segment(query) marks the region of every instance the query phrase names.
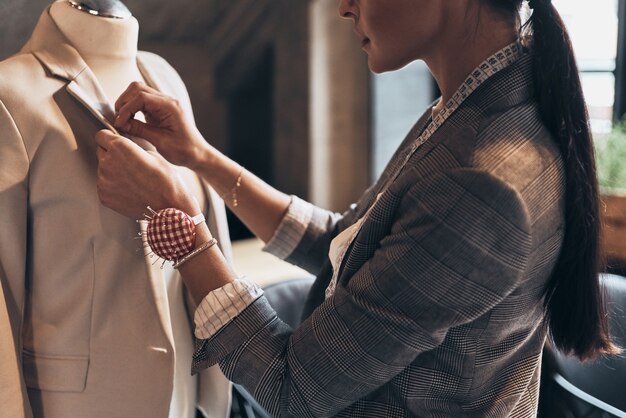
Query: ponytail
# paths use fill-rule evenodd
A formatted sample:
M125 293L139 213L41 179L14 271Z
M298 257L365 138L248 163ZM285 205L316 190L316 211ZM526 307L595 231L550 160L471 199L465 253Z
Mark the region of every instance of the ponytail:
M534 60L533 64L535 95L543 122L558 143L564 163L566 179L565 204L565 230L562 249L554 271L545 289L546 320L553 343L560 350L584 360L606 353L615 353L620 351L610 340L604 294L599 282L600 263L600 224L599 195L592 138L578 70L571 42L563 21L549 0L530 0L532 15L524 30L530 45Z

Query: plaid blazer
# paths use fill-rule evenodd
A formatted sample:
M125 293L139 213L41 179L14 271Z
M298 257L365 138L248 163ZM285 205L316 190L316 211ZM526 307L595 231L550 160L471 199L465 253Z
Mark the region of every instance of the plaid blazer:
M543 291L560 252L564 225L564 171L557 145L541 121L533 93L531 54L525 54L520 60L485 81L411 158L397 179L384 191L343 260L335 294L325 301L324 294L332 273L328 255L330 240L363 215L397 165L402 163L408 145L427 126L430 109L414 126L378 182L365 192L360 201L341 216L316 208L303 238L287 259L317 275L307 303L303 323L294 330L279 320L263 296L209 340L198 341L194 369L219 363L227 377L245 386L269 412L278 416L403 417L531 417L536 415L542 349L545 339Z

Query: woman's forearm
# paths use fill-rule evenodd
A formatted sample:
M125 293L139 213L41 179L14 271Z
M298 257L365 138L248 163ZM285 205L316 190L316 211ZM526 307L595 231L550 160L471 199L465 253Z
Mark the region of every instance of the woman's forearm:
M229 264L223 256L218 246L215 245L207 250L202 252L183 264L179 269L186 287L190 292L194 301L198 306L208 293L227 284L236 279L236 275ZM212 236L207 226L203 223L197 227L196 248L206 242L210 241Z
M290 203L290 197L269 185L208 144L200 152L192 168L196 172L215 189L218 194L223 197L226 204L247 227L259 238L265 242L270 240L281 221ZM239 179L239 186L236 185Z

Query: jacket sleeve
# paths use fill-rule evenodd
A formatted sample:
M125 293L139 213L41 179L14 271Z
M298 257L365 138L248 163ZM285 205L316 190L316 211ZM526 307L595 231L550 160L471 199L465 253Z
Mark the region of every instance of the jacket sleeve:
M277 257L302 268L312 274L316 275L328 254L328 250L331 240L335 236L342 215L319 208L293 195L288 209L271 239L262 250L272 254Z
M27 214L29 161L23 141L18 128L4 104L0 101L0 278L1 285L0 292L0 368L0 403L3 416L12 417L28 417L32 416L22 372L20 331L22 324L22 313L24 308L27 225Z
M531 247L529 215L520 195L507 184L490 174L470 169L456 169L426 178L415 184L402 196L390 233L381 241L372 258L365 262L350 279L339 284L334 295L317 308L301 326L293 330L279 320L263 296L209 340L199 341L195 356L195 367L203 367L219 362L227 377L245 386L269 412L278 416L332 416L383 385L401 372L421 354L440 345L451 328L470 322L488 312L516 288L526 267Z
M318 275L324 264L328 259L330 244L334 237L351 224L360 216L373 198L374 192L379 185L375 183L365 191L359 202L353 204L342 214L337 213L320 208L293 195L292 200L287 211L272 238L263 249L281 259L298 266L314 275Z

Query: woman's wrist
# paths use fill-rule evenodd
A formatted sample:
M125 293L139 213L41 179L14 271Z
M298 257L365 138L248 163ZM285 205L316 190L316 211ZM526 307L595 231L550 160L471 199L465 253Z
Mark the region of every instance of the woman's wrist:
M185 285L189 289L196 304L200 304L207 294L216 289L236 279L236 275L222 254L217 245L212 245L206 250L202 250L203 246L212 241L213 237L206 223L197 225L196 232L196 241L194 249L200 249L199 253L180 266L179 270L182 275Z
M214 149L204 138L199 132L197 133L198 137L193 141L193 150L188 157L186 162L184 165L188 168L194 171L200 170L206 163L210 161L211 155Z
M207 181L211 182L211 174L214 170L213 167L217 165L220 157L225 157L215 148L207 142L205 140L198 148L191 163L188 167L192 170L201 174Z
M237 182L237 178L241 172L242 168L239 164L232 160L212 146L209 145L198 154L197 165L194 171L196 172L215 189L217 193L221 196L230 191Z
M195 216L201 213L201 208L199 203L195 197L189 193L187 189L183 187L174 188L168 193L169 197L167 201L166 207L172 207L180 210L186 213L191 216Z

